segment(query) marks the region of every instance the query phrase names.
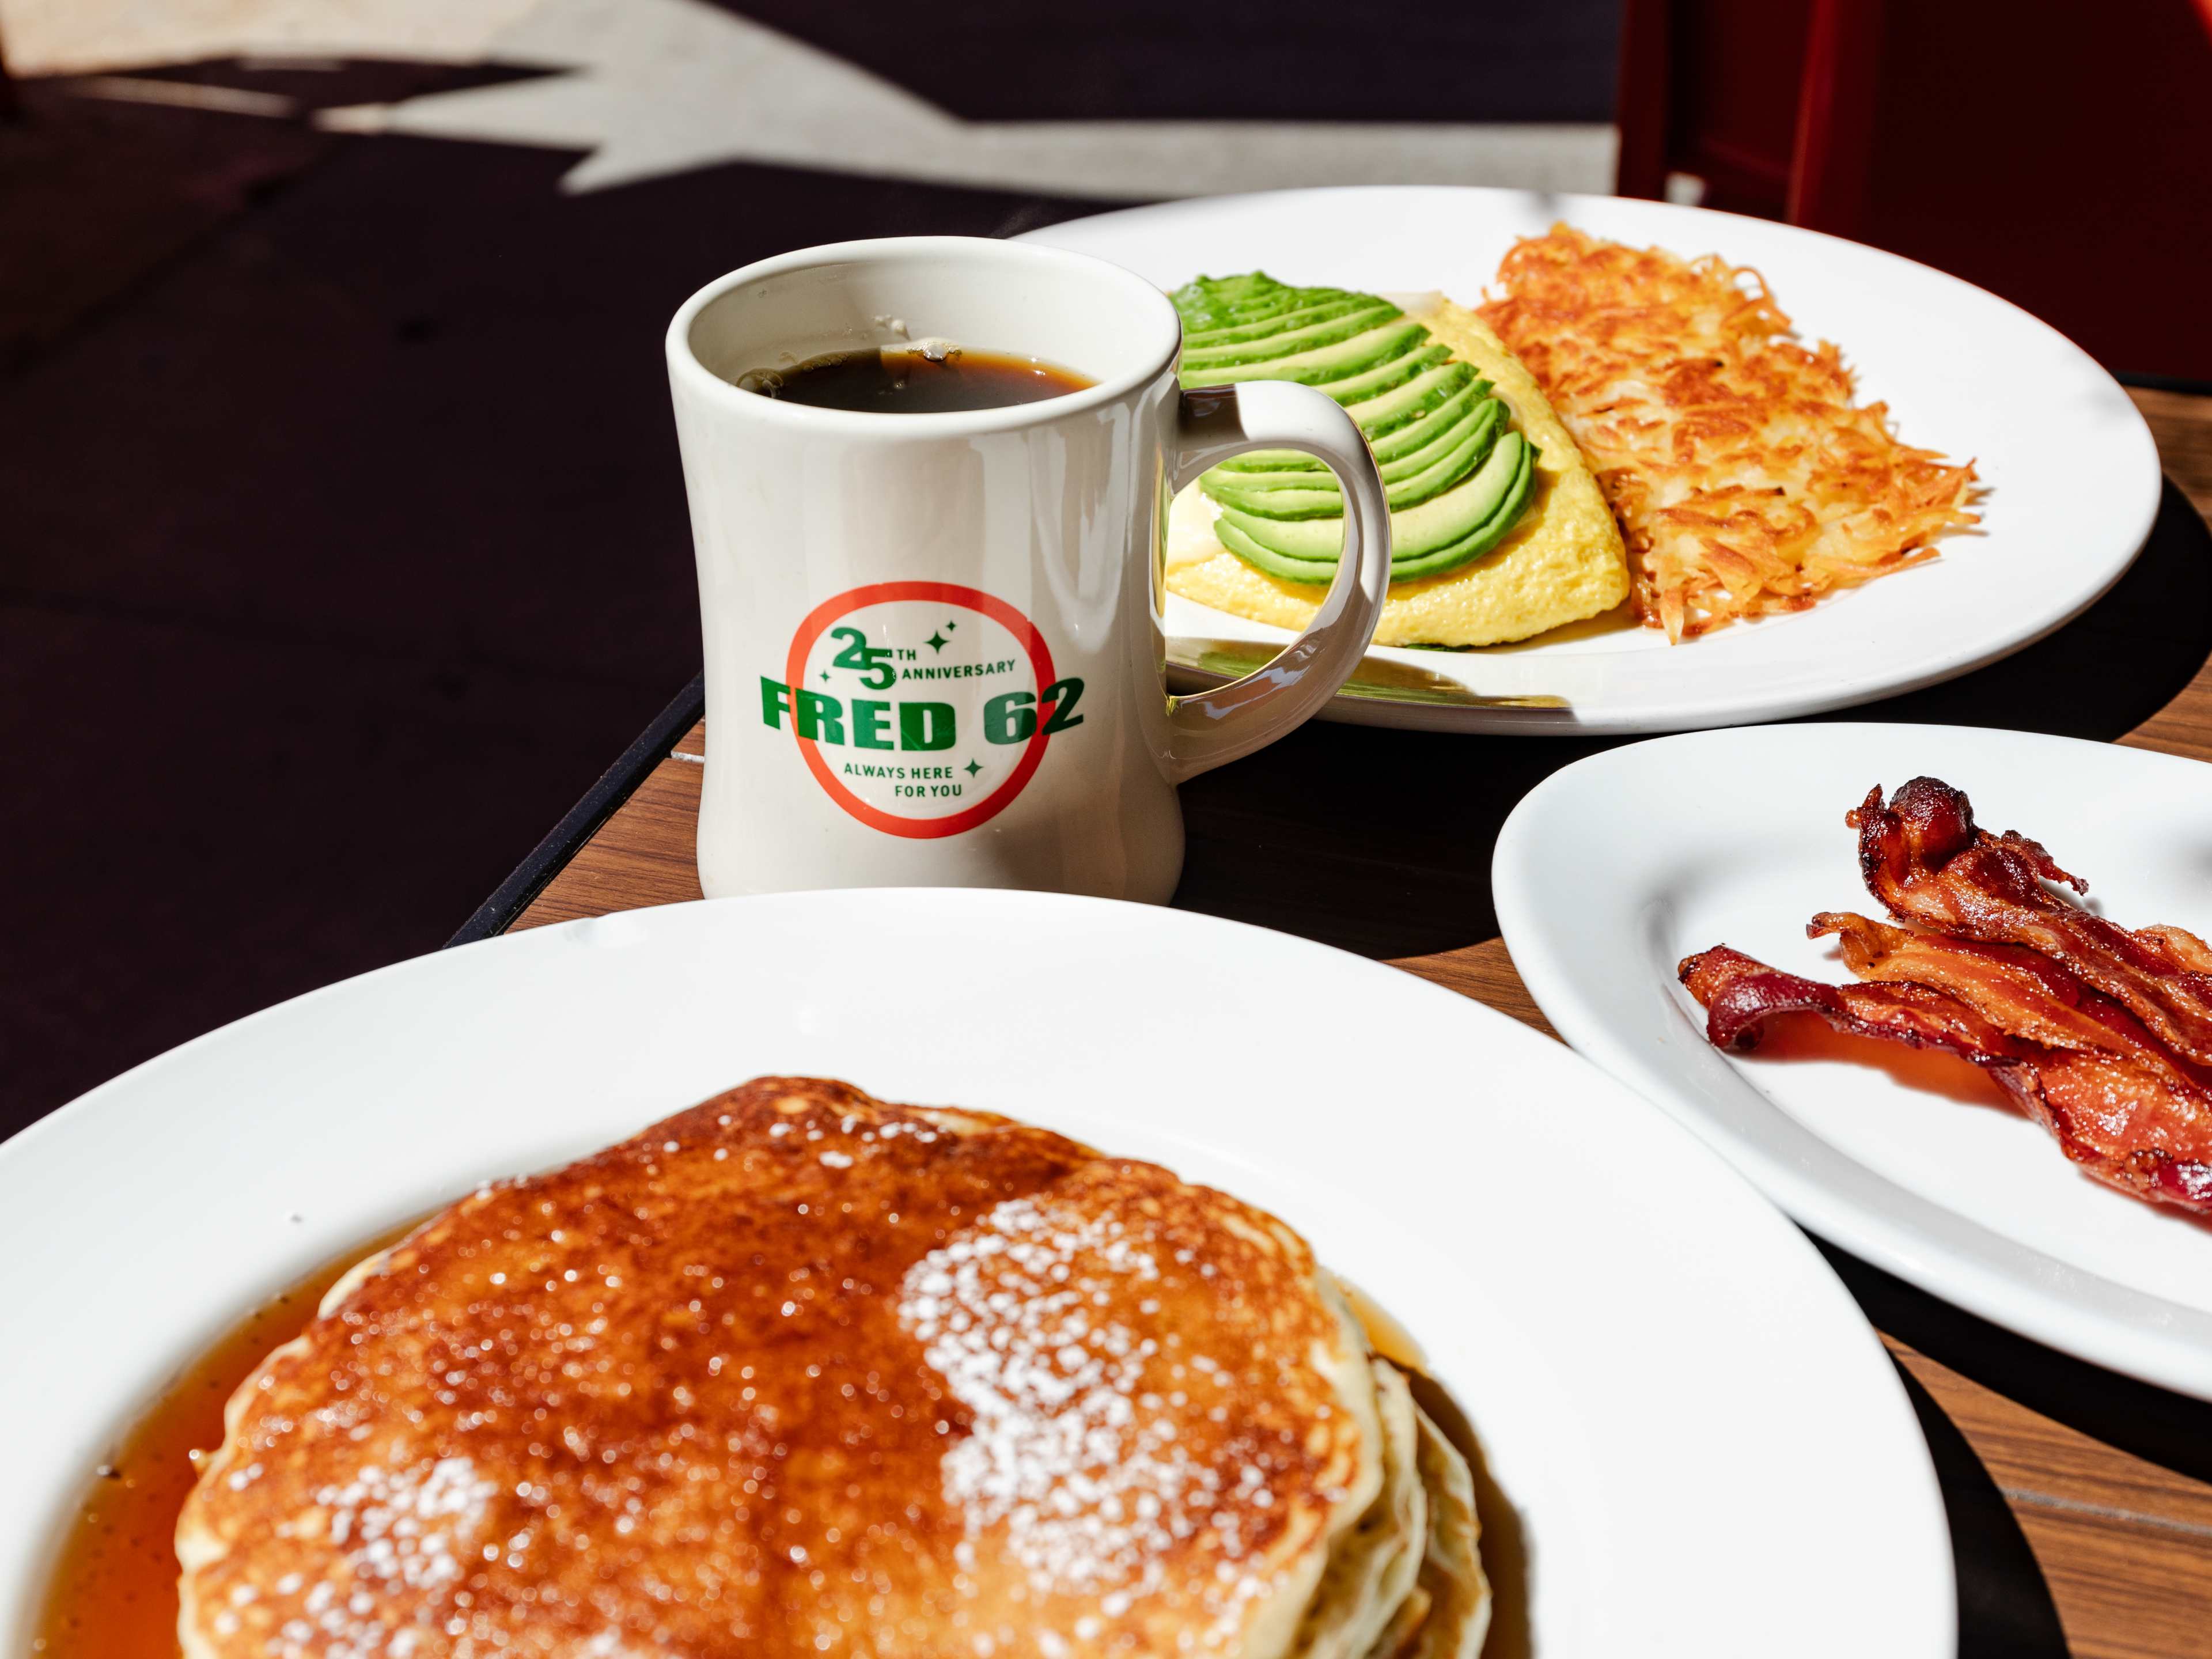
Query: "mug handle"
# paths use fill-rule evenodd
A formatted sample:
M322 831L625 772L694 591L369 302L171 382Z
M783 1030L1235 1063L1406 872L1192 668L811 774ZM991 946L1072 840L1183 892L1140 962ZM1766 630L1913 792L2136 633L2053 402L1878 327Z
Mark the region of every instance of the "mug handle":
M1255 380L1181 392L1168 489L1175 492L1218 461L1257 448L1291 447L1306 451L1323 462L1338 480L1346 505L1344 551L1320 610L1306 629L1266 666L1229 684L1188 696L1170 696L1169 778L1177 784L1273 742L1321 709L1356 669L1371 642L1390 581L1391 529L1384 486L1358 424L1328 395L1308 386L1284 381Z

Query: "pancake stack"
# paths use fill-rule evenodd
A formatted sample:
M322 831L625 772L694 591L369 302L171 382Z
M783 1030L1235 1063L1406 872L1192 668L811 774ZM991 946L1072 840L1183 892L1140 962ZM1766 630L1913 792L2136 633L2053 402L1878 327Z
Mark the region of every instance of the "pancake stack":
M303 1335L274 1352L229 1403L227 1434L180 1518L181 1646L188 1659L474 1659L477 1656L958 1656L969 1659L1199 1652L1277 1659L1473 1659L1489 1620L1469 1473L1291 1229L1233 1198L1036 1128L981 1113L889 1105L835 1082L763 1078L559 1171L483 1188L345 1276Z

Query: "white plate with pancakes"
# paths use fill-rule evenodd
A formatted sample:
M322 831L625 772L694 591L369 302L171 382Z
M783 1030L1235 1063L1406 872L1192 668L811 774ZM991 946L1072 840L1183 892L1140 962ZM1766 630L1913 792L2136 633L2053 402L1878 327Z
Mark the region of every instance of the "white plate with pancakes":
M1298 1627L1438 1617L1406 1576L1359 1570L1389 1437L1309 1404L1331 1337L1270 1342L1340 1300L1315 1261L1375 1307L1376 1346L1424 1371L1465 1417L1493 1656L1949 1656L1957 1639L1948 1533L1932 1467L1893 1364L1805 1237L1695 1139L1556 1042L1400 971L1279 934L1168 910L1033 894L878 890L698 902L546 928L406 963L279 1006L136 1068L0 1146L0 1329L37 1334L0 1373L12 1433L0 1490L0 1634L26 1646L72 1516L164 1384L271 1294L448 1205L438 1221L331 1292L330 1316L266 1362L196 1498L199 1651L434 1657L501 1636L575 1653L865 1651L871 1618L943 1617L904 1650L1070 1659L1139 1629L1153 1650L1282 1654ZM1189 1361L1159 1389L1061 1387L1101 1353L1152 1364L1156 1336ZM1070 1300L1054 1250L1080 1247L1158 1294ZM664 1120L764 1074L832 1079L933 1113L769 1088ZM1033 1243L1054 1157L1109 1196ZM1158 1504L1118 1485L1139 1461L1184 1527L1135 1528ZM994 1396L1012 1364L994 1320L1009 1323L1032 1387ZM1334 1481L1296 1474L1328 1445L1352 1449ZM981 1628L969 1613L993 1595L1034 1610ZM1425 1466L1408 1513L1445 1513ZM1093 1516L1121 1547L1066 1547ZM1023 1348L1048 1315L1074 1334ZM1303 1273L1255 1278L1255 1249ZM1291 1512L1328 1525L1267 1532Z
M1965 1059L1830 1031L1811 1017L1783 1019L1747 1054L1723 1054L1706 1040L1706 1016L1676 977L1684 958L1724 945L1786 973L1829 985L1855 982L1832 936L1807 936L1816 912L1889 915L1861 878L1859 836L1844 820L1876 784L1888 795L1915 777L1931 776L1965 793L1984 831L2029 836L2088 884L2085 907L2127 929L2160 924L2212 932L2212 871L2204 829L2205 768L2188 758L2043 734L1933 726L1842 723L1686 735L1613 750L1561 769L1523 799L1502 830L1492 868L1500 923L1516 963L1550 1021L1577 1049L1695 1129L1808 1228L1940 1297L2080 1358L2201 1399L2212 1400L2212 1228L2186 1209L2113 1189L2071 1163L2051 1135Z
M1379 646L1324 717L1359 723L1503 733L1660 732L1774 720L1854 705L1935 684L2007 656L2073 619L2117 580L2146 542L2161 499L2159 461L2146 424L2114 380L2061 334L2008 302L1934 269L1860 245L1778 223L1645 201L1482 188L1423 186L1314 190L1181 201L1083 218L1029 233L1030 239L1114 260L1171 291L1195 277L1261 270L1294 286L1333 286L1390 296L1435 292L1467 308L1479 305L1514 241L1561 222L1610 240L1757 269L1805 342L1835 341L1855 376L1858 403L1884 402L1897 437L1978 469L1979 527L1940 539L1936 558L1823 598L1808 610L1739 623L1674 645L1620 610L1511 643L1469 651ZM1214 679L1249 669L1248 657L1288 641L1291 633L1170 593L1164 612L1175 662L1211 666Z

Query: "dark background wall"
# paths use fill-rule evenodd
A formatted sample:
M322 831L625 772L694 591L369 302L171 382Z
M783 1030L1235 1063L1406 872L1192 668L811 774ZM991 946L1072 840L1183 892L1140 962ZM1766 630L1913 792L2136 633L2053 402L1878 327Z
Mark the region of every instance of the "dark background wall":
M1353 26L1345 7L1297 0L1192 5L1186 0L1126 0L1110 6L1048 8L1030 0L967 0L932 9L926 30L885 27L884 9L871 4L822 5L805 0L750 0L737 10L905 86L943 108L971 119L1178 118L1522 122L1607 121L1612 117L1620 0L1556 0L1540 5L1414 3Z

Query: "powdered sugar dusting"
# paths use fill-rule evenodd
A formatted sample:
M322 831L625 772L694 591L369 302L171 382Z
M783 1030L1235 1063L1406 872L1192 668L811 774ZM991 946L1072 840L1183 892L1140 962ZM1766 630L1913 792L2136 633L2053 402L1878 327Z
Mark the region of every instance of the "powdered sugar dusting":
M497 1489L492 1481L478 1478L471 1458L447 1457L396 1473L373 1465L362 1468L348 1484L319 1488L314 1501L329 1511L329 1536L359 1577L400 1583L418 1589L437 1589L460 1577L460 1556L472 1547L483 1522L487 1503Z
M1190 1455L1144 1376L1159 1346L1099 1312L1116 1301L1138 1302L1133 1285L1160 1279L1158 1263L1113 1217L1082 1212L1044 1197L1002 1201L974 1228L916 1261L901 1285L900 1319L925 1344L925 1358L974 1416L973 1432L946 1452L941 1471L946 1498L962 1510L969 1535L1004 1526L1006 1548L1040 1592L1144 1595L1159 1587L1165 1553L1201 1531L1213 1535L1215 1568L1206 1591L1224 1635L1242 1623L1239 1610L1267 1583L1239 1564L1253 1553L1240 1528L1243 1507L1267 1508L1264 1473L1248 1462L1235 1478Z
M471 1458L447 1457L396 1470L368 1464L345 1482L319 1487L313 1500L325 1513L328 1536L352 1575L349 1584L327 1577L308 1586L301 1574L289 1574L273 1588L285 1597L307 1591L264 1648L272 1659L301 1659L316 1650L331 1659L409 1659L428 1633L420 1623L393 1623L386 1601L365 1587L372 1583L397 1584L423 1591L438 1591L459 1581L486 1522L495 1483L479 1476ZM431 1617L428 1606L417 1610L421 1618ZM218 1634L233 1633L217 1622Z

